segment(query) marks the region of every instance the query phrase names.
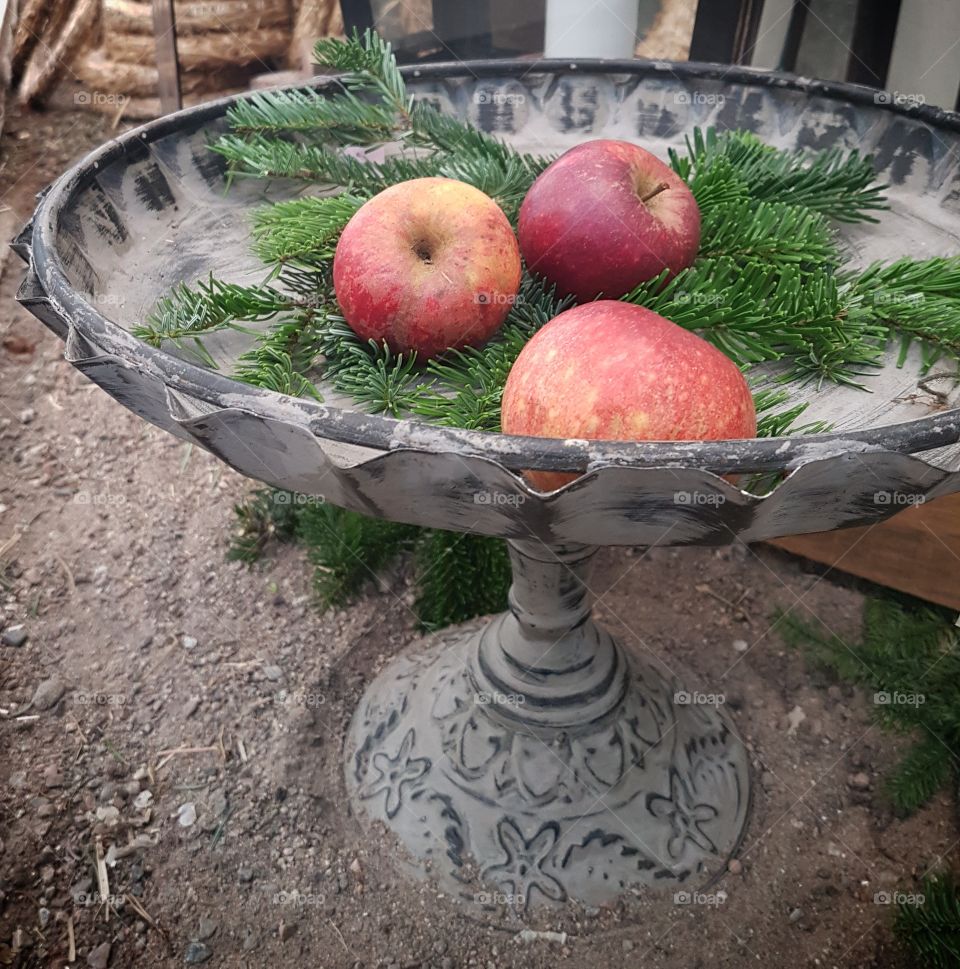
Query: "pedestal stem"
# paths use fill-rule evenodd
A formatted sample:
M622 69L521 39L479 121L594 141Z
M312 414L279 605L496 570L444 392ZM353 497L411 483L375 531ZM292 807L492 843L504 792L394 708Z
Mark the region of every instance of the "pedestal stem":
M469 670L481 702L489 704L491 714L513 721L521 721L533 730L555 730L588 726L614 708L621 700L626 686L626 664L613 639L590 618L590 597L586 583L595 547L581 545L548 547L537 541L509 541L514 580L509 595L510 611L497 618L480 634Z

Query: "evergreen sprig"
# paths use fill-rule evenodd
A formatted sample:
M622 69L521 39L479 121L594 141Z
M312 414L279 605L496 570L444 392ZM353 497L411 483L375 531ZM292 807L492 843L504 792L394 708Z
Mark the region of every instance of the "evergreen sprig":
M144 323L134 326L132 333L154 347L161 347L166 340L180 347L188 340L188 347L208 366L216 368L216 363L200 338L222 329L235 329L257 336L257 332L245 325L266 320L292 306L291 297L268 286L244 286L221 281L211 275L208 280L198 282L192 287L182 282L175 286L170 296L162 298Z
M311 397L320 402L323 398L315 384L306 375L318 353L319 339L316 319L309 319L313 314L308 311L306 320L303 316L286 317L272 326L268 333L259 337L253 347L240 356L233 377L246 383L295 397Z
M505 608L511 575L505 543L491 538L416 527L368 517L291 492L270 488L254 491L245 502L235 506L237 524L227 557L252 565L264 556L273 542L300 541L306 548L313 570L313 590L320 607L344 606L367 584L377 579L382 571L408 554L417 565L416 594L413 610L422 629L435 629Z
M909 954L912 965L924 969L955 969L960 963L960 885L952 873L939 873L925 877L916 891L903 893L905 898L898 900L893 932ZM922 902L916 897L922 895Z
M696 185L709 184L713 176L729 186L732 172L741 189L752 199L806 207L838 222L876 221L871 212L887 208L883 193L886 186L877 185L871 159L854 150L830 149L811 156L806 152L781 150L767 144L751 132L705 130L696 128L686 140L686 155L670 150L671 165L689 183L696 194Z
M340 234L347 223L365 201L364 197L348 193L326 197L306 197L265 206L253 213L252 230L254 250L265 263L293 264L308 269L321 269L332 259Z
M929 801L960 766L956 751L960 751L960 633L941 609L904 603L892 598L866 600L861 641L852 643L836 635L828 635L791 614L781 616L776 626L788 645L801 647L814 664L838 677L863 686L873 701L872 716L884 728L913 736L916 740L887 779L886 792L897 812L910 814ZM923 698L915 702L904 702L908 697Z

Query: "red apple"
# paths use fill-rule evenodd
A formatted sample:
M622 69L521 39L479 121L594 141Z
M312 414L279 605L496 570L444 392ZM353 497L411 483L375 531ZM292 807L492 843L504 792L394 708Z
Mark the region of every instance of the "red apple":
M349 221L339 239L333 263L333 280L336 297L347 323L363 340L385 341L393 352L415 350L420 358L429 358L447 349L481 345L498 330L510 310L519 287L521 266L518 244L506 215L490 197L466 183L444 178L420 178L393 185L366 202Z
M617 298L668 269L672 276L693 262L700 242L700 213L695 198L683 180L672 169L646 150L625 141L593 140L570 149L548 167L534 182L521 205L518 228L521 251L529 269L556 285L558 294L573 295L581 304L601 296Z
M536 333L521 351L507 378L502 401L502 428L505 433L567 439L655 441L736 439L756 436L755 404L744 376L731 360L702 338L647 309L629 303L606 300L578 306L561 313ZM529 471L526 476L541 491L554 490L577 476L562 473Z

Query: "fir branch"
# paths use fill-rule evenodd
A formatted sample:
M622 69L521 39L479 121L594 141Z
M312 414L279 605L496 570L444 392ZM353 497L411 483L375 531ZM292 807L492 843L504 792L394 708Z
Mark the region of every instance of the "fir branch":
M254 250L265 263L293 263L302 267L315 269L332 259L340 234L347 223L365 201L363 197L347 193L328 197L308 197L277 203L257 209L253 215L253 228Z
M412 144L431 148L444 153L463 156L468 155L490 159L506 170L511 163L519 165L535 178L554 160L554 156L539 156L518 152L504 142L466 122L440 112L432 105L425 102L417 102L413 106L410 122L412 127L407 140Z
M416 400L419 381L419 373L416 367L416 353L393 354L385 344L379 345L371 339L366 353L354 352L351 365L342 368L331 377L336 388L346 393L373 413L385 413L395 417L408 413Z
M297 506L296 538L305 545L309 559L314 568L314 591L321 608L343 604L380 571L409 547L419 531L416 527L364 516L320 501L307 501Z
M911 964L924 969L953 969L960 964L960 885L951 873L943 873L926 877L914 894L922 896L922 904L911 904L911 898L898 901L893 933L911 956Z
M395 114L389 106L340 97L328 97L316 90L300 89L257 92L236 102L227 110L226 117L233 134L247 136L274 136L294 133L314 135L342 144L361 145L379 143L392 139L396 128Z
M323 187L339 187L349 193L371 195L391 185L415 178L438 175L442 160L427 157L393 156L379 162L366 161L321 145L312 145L261 136L247 138L229 134L222 137L210 148L228 160L231 177L282 178L311 182Z
M165 340L181 346L184 340L192 341L193 350L207 366L216 367L216 363L204 346L200 337L224 329L233 329L245 332L255 332L240 324L263 321L291 307L291 298L268 286L242 286L221 281L211 275L207 281L199 281L192 287L184 283L175 286L170 296L161 298L145 323L134 326L132 333L152 346L160 348Z
M878 324L886 324L888 337L898 333L905 338L900 360L903 365L906 350L913 340L919 340L934 352L927 352L923 370L925 374L943 353L953 358L960 357L960 255L919 260L903 258L891 263L873 263L860 275L846 277L845 293L851 305L856 306L864 316Z
M714 165L723 162L725 172L733 171L750 198L806 207L840 222L877 221L871 213L887 207L883 194L885 186L877 185L871 159L853 150L845 153L840 149L831 149L812 156L802 151L783 151L766 144L753 133L742 131L719 132L711 128L704 131L696 127L691 137L686 138L686 157L672 150L670 154L672 167L687 181L702 177Z
M740 264L752 261L761 262L768 266L796 266L809 269L829 267L839 264L839 255L833 233L825 218L819 212L804 207L780 203L739 198L733 201L716 202L706 209L703 220L699 258L712 259L727 257Z
M958 766L956 751L960 736L960 635L942 610L905 605L893 598L867 600L865 606L861 642L852 644L835 635L827 635L790 615L779 617L777 627L789 645L802 647L814 663L842 678L863 686L873 700L873 718L886 729L915 734L917 741L887 781L886 788L895 809L906 815L928 801Z
M425 531L417 543L414 560L417 571L418 597L414 607L422 627L432 630L505 609L511 580L511 569L506 544L498 539L438 530Z
M319 350L319 339L312 312L308 312L304 315L288 317L273 326L268 333L260 336L254 346L241 355L233 375L238 380L291 396L307 396L319 401L323 399L313 382L305 376Z
M621 298L642 305L703 336L742 366L787 359L792 367L789 376L852 383L879 358L886 329L874 325L869 318L847 314L834 274L821 269L805 272L794 266L778 267L751 261L742 266L727 255L718 259L702 259L667 282L665 273Z
M296 507L292 502L292 495L288 492L267 488L256 490L242 502L234 505L236 525L226 557L232 561L241 561L249 565L260 559L269 543L274 540L288 541L293 538L296 526Z
M921 739L910 748L886 779L885 790L896 812L902 816L908 816L930 801L946 784L952 773L951 758L947 756L942 741L931 734L924 734Z
M778 409L789 402L791 395L786 389L766 387L752 390L758 422L757 437L771 437L782 436L788 433L797 434L821 433L829 429L829 425L822 421L815 421L802 425L796 423L810 406L808 402L788 407L783 410Z
M355 28L350 40L342 41L337 38L324 38L316 42L314 49L314 58L321 69L343 73L339 79L344 88L351 93L356 91L377 93L395 114L407 117L410 111L411 103L406 91L406 87L391 47L376 31L367 28L361 36Z

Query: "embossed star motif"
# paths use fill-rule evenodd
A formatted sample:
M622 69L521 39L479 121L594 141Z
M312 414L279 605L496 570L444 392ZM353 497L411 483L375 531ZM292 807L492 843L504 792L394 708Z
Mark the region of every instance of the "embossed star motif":
M424 776L430 770L431 762L429 758L411 758L415 735L412 727L406 734L395 757L390 757L386 752L379 752L373 755L371 762L371 771L375 771L377 776L365 784L358 792L361 799L369 799L386 792L386 816L391 819L395 817L402 805L404 790Z
M658 794L650 794L647 798L647 807L656 818L669 820L672 831L667 847L670 858L679 859L688 840L703 850L716 853L716 847L699 826L703 822L709 821L716 817L718 812L714 806L704 803L696 803L687 784L674 769L670 771L670 796L666 797Z
M499 884L510 887L510 893L515 897L513 901L514 907L526 908L529 903L531 891L536 888L552 901L563 901L566 897L566 891L557 879L542 869L557 843L559 828L555 823L545 824L528 841L513 818L502 818L497 827L497 839L506 857L505 861L487 869L485 873Z

